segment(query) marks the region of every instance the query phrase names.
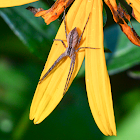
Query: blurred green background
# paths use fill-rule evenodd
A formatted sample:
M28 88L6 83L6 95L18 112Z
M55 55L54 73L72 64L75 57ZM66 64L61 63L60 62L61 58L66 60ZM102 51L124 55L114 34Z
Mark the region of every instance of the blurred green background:
M140 48L132 44L121 31L118 25L114 24L111 13L106 5L103 5L107 13L107 22L104 28L104 44L106 48L110 49L112 53L106 53L106 60L111 82L115 115L117 130L117 136L107 137L102 134L96 125L92 116L88 103L84 78L84 62L79 73L61 102L51 114L39 125L34 125L32 121L29 120L29 108L40 76L56 33L62 20L62 16L57 20L47 26L42 18L35 18L31 12L24 9L29 6L33 6L37 8L41 7L47 9L52 5L54 1L45 1L41 1L18 7L0 9L0 88L0 140L19 140L30 139L39 140L37 139L46 140L72 140L70 139L79 140L89 140L93 139L100 140L136 140L140 139L140 71ZM140 24L132 19L132 23L136 31L140 36ZM126 6L129 13L131 12L131 8L128 7L123 3ZM106 21L106 15L104 12L104 24Z

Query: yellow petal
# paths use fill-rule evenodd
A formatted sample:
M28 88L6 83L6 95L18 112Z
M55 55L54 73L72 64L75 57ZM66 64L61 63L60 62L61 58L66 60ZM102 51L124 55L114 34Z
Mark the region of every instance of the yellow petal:
M23 5L26 4L31 3L39 0L0 0L0 8L10 7Z
M54 109L56 107L63 97L63 94L64 88L68 74L70 65L70 58L68 58L60 65L54 70L53 71L50 75L39 84L37 86L30 110L30 119L33 120L34 118L34 123L39 123L45 119ZM88 16L86 18L84 11L81 7L86 7L86 1L84 0L81 4L81 0L76 0L73 4L68 13L66 17L66 24L68 32L74 28L74 27L78 27L78 32L80 36L81 34L81 33L87 20ZM54 62L65 50L65 49L61 42L55 41L52 46L49 56L45 65L45 68L41 75L41 77L42 77ZM80 50L77 54L76 58L76 62L74 72L71 79L70 84L78 72L84 58L85 52ZM64 25L64 23L62 23L56 36L56 39L59 39L66 40ZM85 46L85 40L84 43L85 37L86 31L85 31L81 42L81 46Z
M101 48L99 49L92 50L90 49L86 49L85 56L85 63L86 81L86 85L88 98L89 104L91 111L96 123L103 134L108 135L116 135L116 129L114 116L113 105L112 100L110 83L108 74L106 66L104 51L103 40L103 27L102 6L102 0L94 0L94 2L93 3L89 2L89 4L86 9L87 10L91 9L92 12L89 21L87 28L86 45L86 46L91 47Z
M139 23L140 21L140 10L139 12L140 6L140 0L126 0L129 5L133 8L134 16L135 14L135 18Z

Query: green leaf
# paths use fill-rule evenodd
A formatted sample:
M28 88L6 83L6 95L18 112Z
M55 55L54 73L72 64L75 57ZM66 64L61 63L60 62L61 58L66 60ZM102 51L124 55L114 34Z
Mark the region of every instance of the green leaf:
M114 25L105 30L104 34L105 42L105 47L107 47L113 53L108 53L106 56L107 61L107 65L110 76L111 75L121 72L130 68L136 65L140 62L140 48L131 43L125 35L121 30L119 26L117 24L115 25ZM135 30L139 35L140 33L140 27L139 29L140 24L137 22L132 22L132 24Z
M136 79L140 79L140 71L129 71L127 74L132 78Z
M109 49L104 47L104 52L107 53L112 53Z
M45 4L40 1L38 2L37 2L21 6L17 7L7 8L0 9L0 14L2 17L13 31L29 49L32 52L37 56L44 61L45 61L50 49L54 38L59 24L57 20L49 25L46 25L46 24L42 18L40 17L38 18L36 17L29 11L25 9L29 6L32 6L38 8L42 7L44 9L49 9L49 7L45 6Z
M117 137L105 137L105 140L130 140L134 139L136 140L140 138L139 128L140 124L140 113L139 108L140 110L140 104L137 104L133 110L128 114L125 117L118 126L117 131Z
M17 68L11 66L10 62L3 58L4 59L0 59L0 85L1 89L0 94L0 102L4 103L10 106L10 107L14 107L18 106L20 108L24 107L26 102L26 98L24 97L25 93L25 91L29 88L26 86L30 84L26 76L20 71L19 72ZM4 93L3 97L2 94L2 93Z

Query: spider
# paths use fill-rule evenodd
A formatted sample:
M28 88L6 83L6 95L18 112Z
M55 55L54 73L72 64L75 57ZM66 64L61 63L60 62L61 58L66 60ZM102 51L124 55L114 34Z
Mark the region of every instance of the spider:
M64 10L64 21L65 31L68 47L66 47L65 42L64 44L63 40L59 39L54 39L54 41L61 41L63 45L66 49L67 50L58 57L58 58L49 69L45 74L39 81L40 84L47 76L52 70L60 61L61 60L65 57L70 57L71 60L70 67L66 82L64 90L63 95L66 93L69 83L70 80L74 69L75 64L76 54L80 49L85 49L87 48L92 49L96 49L98 48L85 47L81 47L77 49L76 49L79 45L83 34L85 30L87 24L90 16L90 13L89 15L83 30L81 36L79 37L77 30L77 28L76 27L67 34L66 26L65 15L65 7Z

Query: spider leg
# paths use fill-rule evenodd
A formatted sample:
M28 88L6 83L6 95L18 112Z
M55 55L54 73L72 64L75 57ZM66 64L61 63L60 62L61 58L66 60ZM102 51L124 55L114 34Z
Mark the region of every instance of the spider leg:
M80 42L84 32L89 19L90 15L89 13L89 15L85 25L81 35L78 40L77 46L79 46Z
M65 52L58 57L58 58L49 69L45 74L39 81L40 84L47 76L53 69L60 61L62 59L67 56Z
M71 61L70 68L67 79L64 90L63 95L66 93L70 80L73 73L74 68L75 64L75 59L76 55L74 53L72 57L71 56Z
M59 39L53 39L53 41L61 41L64 47L66 48L66 46L63 40Z
M81 49L99 49L101 48L97 48L87 47L81 47L77 49L76 52L77 52Z
M66 24L65 15L67 14L65 12L66 10L64 5L64 21L65 31L66 37L67 39L67 35Z

